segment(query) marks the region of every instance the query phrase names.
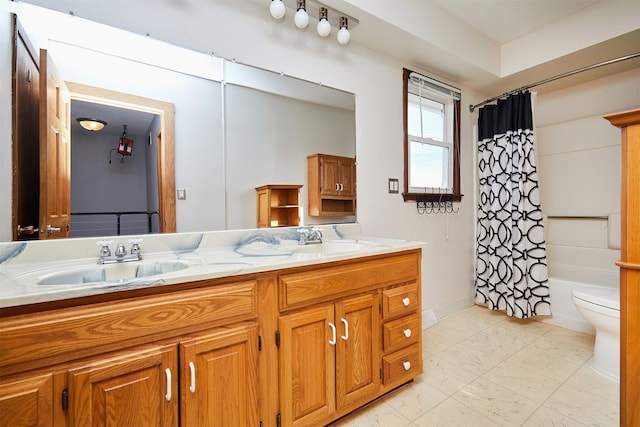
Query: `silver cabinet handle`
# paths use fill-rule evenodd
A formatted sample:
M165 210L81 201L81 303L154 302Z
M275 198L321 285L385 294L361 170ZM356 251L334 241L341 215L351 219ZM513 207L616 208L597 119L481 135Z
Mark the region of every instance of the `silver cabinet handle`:
M165 369L166 379L166 392L165 397L166 401L170 401L172 397L172 381L171 370L168 368Z
M411 366L411 365L410 361L405 361L404 363L403 361L403 366L405 370L406 371L410 370Z
M405 307L410 305L411 301L409 297L406 297L402 299L402 302Z
M349 337L349 326L348 322L345 318L341 318L342 323L343 322L345 329L345 334L340 337L344 340L347 340Z
M190 376L190 385L189 389L191 393L194 393L196 389L196 381L195 370L195 366L193 362L189 362Z
M411 329L408 328L403 331L404 336L407 338L411 337L412 333Z
M329 344L334 345L336 344L336 328L334 324L330 322L329 321L329 326L332 330L332 338L329 342Z

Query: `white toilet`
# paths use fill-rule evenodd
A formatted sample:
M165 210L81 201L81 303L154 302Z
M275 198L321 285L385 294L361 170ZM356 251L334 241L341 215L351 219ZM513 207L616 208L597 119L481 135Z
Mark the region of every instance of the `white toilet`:
M615 288L599 287L590 288L579 288L573 290L573 300L578 310L596 329L594 354L591 366L595 371L619 383L620 359L620 290Z

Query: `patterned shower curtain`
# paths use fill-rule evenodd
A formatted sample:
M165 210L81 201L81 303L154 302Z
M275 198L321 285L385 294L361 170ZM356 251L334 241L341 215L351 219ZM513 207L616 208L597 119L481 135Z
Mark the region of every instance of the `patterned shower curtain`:
M521 318L551 314L542 210L540 204L534 147L533 110L531 94L527 91L500 101L495 105L486 106L479 111L478 126L478 150L479 190L476 265L476 303L485 304L492 310L504 310L510 316Z

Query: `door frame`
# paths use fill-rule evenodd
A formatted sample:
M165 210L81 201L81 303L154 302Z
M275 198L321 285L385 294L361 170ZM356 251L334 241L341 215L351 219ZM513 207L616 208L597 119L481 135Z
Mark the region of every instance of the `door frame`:
M151 113L160 116L160 132L161 138L157 138L159 208L160 214L159 233L171 233L176 232L175 174L175 141L174 120L175 106L171 103L97 87L66 81L72 101L78 100Z

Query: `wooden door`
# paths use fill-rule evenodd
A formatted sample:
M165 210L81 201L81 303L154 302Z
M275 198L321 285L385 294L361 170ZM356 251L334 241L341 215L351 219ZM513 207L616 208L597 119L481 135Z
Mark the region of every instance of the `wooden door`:
M54 426L54 376L50 372L19 379L0 382L0 426L23 427L43 427Z
M39 61L37 52L32 46L24 30L14 14L13 44L15 63L13 73L13 96L12 151L13 178L12 183L12 220L13 240L37 239L39 222L39 126L35 125L39 119Z
M256 324L250 324L231 328L222 328L180 343L181 383L181 409L180 414L181 426L203 427L258 426L260 423L257 411L257 350L258 342Z
M380 374L380 332L381 328L379 310L379 297L372 294L357 297L336 304L335 308L336 326L338 330L338 338L336 348L336 401L338 410L355 403L365 401L378 392L381 383Z
M337 337L330 325L334 325L334 305L327 305L280 317L279 321L280 341L279 368L282 426L321 425L321 422L335 412L335 357L334 348Z
M177 344L164 346L147 346L95 360L85 365L69 370L69 425L78 427L95 426L173 427L178 425L178 398Z
M67 88L46 50L40 49L40 70L39 129L40 145L39 149L40 183L40 201L39 206L40 212L39 235L41 239L65 238L70 236L70 176L71 172L70 157L70 96Z

